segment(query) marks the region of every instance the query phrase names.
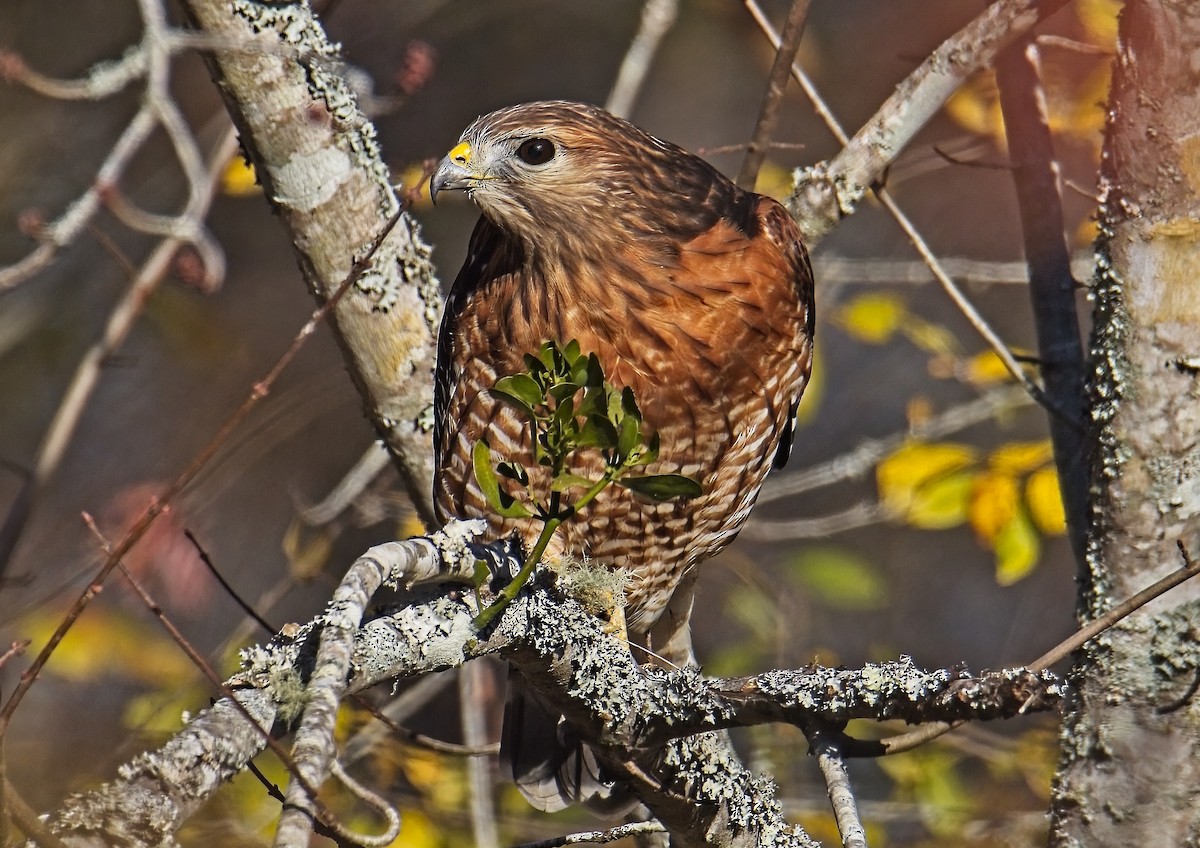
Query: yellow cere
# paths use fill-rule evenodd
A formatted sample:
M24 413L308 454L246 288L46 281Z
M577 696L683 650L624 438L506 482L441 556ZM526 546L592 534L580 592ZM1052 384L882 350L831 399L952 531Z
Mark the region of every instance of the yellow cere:
M459 165L466 165L470 163L472 152L470 146L467 142L461 142L449 152L448 157L450 160Z

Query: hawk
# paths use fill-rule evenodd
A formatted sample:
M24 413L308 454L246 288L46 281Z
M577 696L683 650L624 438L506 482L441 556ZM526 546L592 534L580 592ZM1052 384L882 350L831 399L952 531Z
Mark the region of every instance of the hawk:
M499 109L472 122L431 179L431 194L463 189L481 210L463 266L449 293L439 339L435 400L435 502L439 518L483 518L497 537L517 532L529 546L542 527L536 520L503 518L490 512L472 470L472 447L485 436L498 458L520 461L535 475L527 428L514 410L488 393L499 378L526 370L522 358L548 341L578 340L583 351L597 354L609 382L633 390L648 431L659 434L661 453L645 473L686 475L699 483L703 494L688 500L654 501L613 485L558 530L556 548L627 572L626 616L631 641L661 653L671 647L654 641L655 625L670 617L669 634L691 655L685 631L696 567L730 543L746 520L769 468L783 466L790 450L795 414L811 369L814 313L812 271L797 227L779 202L739 188L705 161L595 106L549 100ZM579 456L579 473L597 477L602 458Z

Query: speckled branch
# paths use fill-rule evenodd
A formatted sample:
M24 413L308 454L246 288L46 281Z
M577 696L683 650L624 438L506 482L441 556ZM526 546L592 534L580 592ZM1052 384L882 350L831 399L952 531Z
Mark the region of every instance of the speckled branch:
M908 659L852 671L813 668L728 680L706 680L694 668L671 672L636 665L625 644L604 631L601 621L551 587L539 584L520 596L488 632L479 633L470 625L476 611L471 593L441 588L421 591L404 604L358 627L329 627L327 614L269 646L244 651L245 670L228 682L264 729L312 709L304 734L326 734L332 710L315 708L314 701L337 703L346 694L392 679L447 669L486 654L499 653L518 665L528 681L569 718L615 774L625 778L681 845L742 844L812 845L808 837L785 822L770 780L753 775L732 758L717 728L817 717L834 723L851 717L924 719L1011 716L1023 707L1052 708L1060 697L1054 677L1017 670L972 679L963 672L919 670ZM160 750L142 755L120 770L119 778L93 792L70 799L50 820L51 829L75 845L157 845L167 841L221 784L239 772L264 747L264 738L224 699L201 714ZM402 588L431 579L464 581L471 572L475 555L466 545L477 525L451 524L447 534L378 546L359 559L361 569ZM370 589L349 587L337 610L340 619L358 618ZM328 764L308 773L318 783ZM326 757L319 752L306 768Z
M208 62L267 195L291 237L304 278L319 301L325 301L399 206L370 121L359 109L347 84L336 71L337 47L329 41L307 2L281 4L238 0L184 0L190 20L207 35L246 47L210 53ZM432 452L430 429L436 330L442 306L438 280L416 223L406 215L372 259L371 266L335 310L331 324L372 423L401 468L408 488L423 518L432 523Z

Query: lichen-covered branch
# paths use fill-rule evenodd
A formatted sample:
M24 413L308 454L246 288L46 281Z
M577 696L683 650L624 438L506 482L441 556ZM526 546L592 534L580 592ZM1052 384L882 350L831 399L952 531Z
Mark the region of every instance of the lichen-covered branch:
M1194 554L1200 538L1200 170L1200 95L1195 76L1195 57L1200 54L1200 5L1168 0L1129 0L1122 10L1102 162L1097 273L1091 287L1093 297L1090 515L1080 613L1085 620L1096 619L1149 583L1179 568L1179 543ZM1051 844L1059 848L1190 844L1200 832L1200 710L1193 687L1200 665L1196 626L1200 587L1187 584L1146 609L1146 613L1104 633L1079 652L1074 672L1078 684L1062 733L1062 761L1052 796Z
M307 282L318 300L327 300L399 207L370 122L359 109L350 88L336 70L337 46L329 41L307 2L281 4L243 0L184 0L192 22L210 36L244 45L243 49L212 52L209 63L267 195L288 230ZM423 518L432 523L432 454L430 425L436 329L442 307L439 283L417 225L406 214L371 260L369 268L337 306L331 322L369 416L400 467L410 493Z
M551 706L564 712L614 776L622 777L682 845L745 844L811 845L807 837L784 821L770 780L752 774L733 758L719 728L779 721L800 722L811 717L835 723L854 717L917 720L1010 717L1023 708L1053 708L1060 696L1056 679L1019 669L973 678L960 671L922 671L906 659L856 670L810 668L729 680L706 680L695 668L669 672L635 663L626 644L605 631L602 622L557 589L550 573L518 597L489 631L477 632L470 623L477 612L471 593L442 587L420 590L401 606L384 611L360 627L327 628L328 614L274 643L244 652L245 669L228 682L260 727L293 723L317 699L335 704L346 694L386 681L450 668L485 654L499 653L514 663ZM211 793L265 747L264 737L225 699L202 713L160 750L140 756L121 770L117 779L89 794L71 798L49 819L52 830L79 845L157 845L168 839ZM469 575L479 548L467 545L477 526L453 524L444 535L375 547L358 562L402 587L433 579L462 581ZM342 618L357 618L364 604L347 596L337 607ZM308 719L310 734L333 733L320 723L328 708ZM317 783L329 765L317 756L309 762L326 764L306 776Z

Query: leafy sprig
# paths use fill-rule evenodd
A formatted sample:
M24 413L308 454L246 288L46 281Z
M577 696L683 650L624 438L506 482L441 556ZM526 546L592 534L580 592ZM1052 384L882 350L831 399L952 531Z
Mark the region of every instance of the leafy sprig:
M482 629L502 611L526 583L560 525L586 507L610 485L618 485L644 497L660 501L698 496L702 490L697 481L679 474L639 474L634 471L657 460L660 448L658 433L648 436L632 390L609 384L596 354L583 354L577 341L573 340L562 346L549 340L536 353L523 356L526 371L501 378L491 390L492 396L516 410L528 428L533 460L549 474L549 491L535 491L528 468L516 459L495 461L486 437L475 444L472 457L474 474L490 509L507 518L532 518L542 523L542 529L520 572L499 593L497 599L477 616L473 624ZM598 451L604 462L598 477L577 474L571 459L584 450ZM501 486L501 477L516 484L517 496Z

